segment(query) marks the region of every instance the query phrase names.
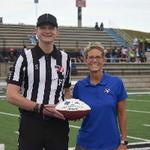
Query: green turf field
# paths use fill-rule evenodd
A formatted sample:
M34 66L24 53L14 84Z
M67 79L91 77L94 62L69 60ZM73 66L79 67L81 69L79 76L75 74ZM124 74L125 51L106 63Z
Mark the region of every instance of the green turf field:
M127 101L128 124L128 139L130 143L146 142L150 141L150 95L129 95L129 97ZM17 138L18 118L18 112L16 107L9 104L4 100L0 100L0 144L3 143L5 144L5 149L8 150L16 150L17 148ZM70 140L69 145L70 147L74 147L75 143L75 139L76 135L81 123L81 121L79 122L70 122Z

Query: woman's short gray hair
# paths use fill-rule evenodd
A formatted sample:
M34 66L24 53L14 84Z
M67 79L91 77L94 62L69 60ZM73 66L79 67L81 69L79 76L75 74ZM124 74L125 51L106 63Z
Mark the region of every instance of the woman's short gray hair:
M102 57L104 57L104 46L99 42L90 42L85 49L84 54L85 57L87 57L88 52L93 49L95 48L101 51L102 53Z

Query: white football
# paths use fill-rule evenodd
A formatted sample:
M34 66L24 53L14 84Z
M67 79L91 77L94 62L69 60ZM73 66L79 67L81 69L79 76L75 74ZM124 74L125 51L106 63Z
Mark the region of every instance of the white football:
M59 102L56 106L56 110L57 110L64 115L65 118L69 120L73 120L80 119L86 116L91 109L90 106L89 106L84 102L78 99L70 98L72 99L66 99L65 101Z

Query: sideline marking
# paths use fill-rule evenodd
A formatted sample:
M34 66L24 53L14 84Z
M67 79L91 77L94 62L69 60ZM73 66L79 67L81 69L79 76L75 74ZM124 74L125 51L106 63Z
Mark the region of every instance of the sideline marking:
M129 96L130 95L141 95L146 94L147 95L148 94L149 96L150 92L127 92Z
M150 124L143 124L143 126L148 127L150 127Z
M139 145L140 144L149 144L150 142L149 141L147 142L138 142ZM131 143L129 143L129 145L133 145L138 144L135 142Z
M146 142L150 142L150 140L149 139L139 138L139 137L127 136L129 138L137 140L141 140ZM136 142L136 144L137 144L137 143Z
M142 111L132 110L127 109L127 111L131 112L142 113L150 114L150 112L146 111Z
M10 113L0 112L0 114L5 115L16 117L19 117L19 115Z
M148 148L135 148L129 150L150 150L150 147L146 147Z
M5 145L4 144L0 144L0 150L5 150Z
M19 135L19 131L15 131L14 133Z
M76 129L80 129L80 127L78 126L73 125L69 125L69 127L76 128Z
M150 100L139 100L131 99L127 99L127 101L131 101L140 102L146 102L150 103Z

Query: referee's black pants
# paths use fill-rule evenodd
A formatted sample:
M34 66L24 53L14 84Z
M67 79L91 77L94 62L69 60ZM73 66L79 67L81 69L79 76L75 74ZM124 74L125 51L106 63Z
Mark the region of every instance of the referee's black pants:
M62 119L48 118L49 117L43 118L42 116L34 115L30 115L22 114L20 119L19 136L18 140L19 144L18 146L18 150L68 150L68 143L69 139L68 135L69 131L69 125L68 121L60 120Z

